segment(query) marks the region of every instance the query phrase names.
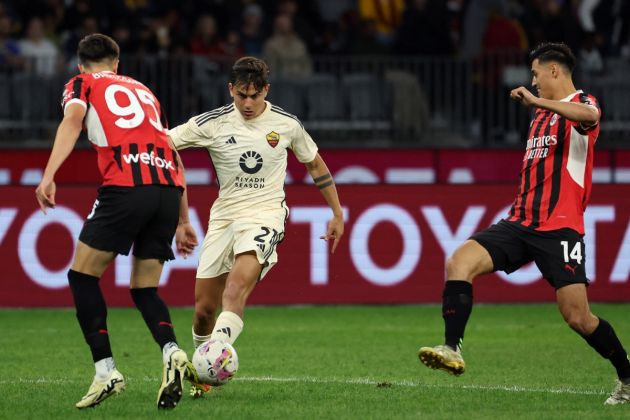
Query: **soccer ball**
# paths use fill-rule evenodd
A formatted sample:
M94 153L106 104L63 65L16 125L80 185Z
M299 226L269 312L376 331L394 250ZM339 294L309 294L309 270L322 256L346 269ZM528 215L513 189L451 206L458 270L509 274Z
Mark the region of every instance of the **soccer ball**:
M214 386L220 386L226 384L236 373L239 366L237 354L233 346L226 342L218 340L208 340L199 346L195 351L193 355L192 362L198 374L200 382Z

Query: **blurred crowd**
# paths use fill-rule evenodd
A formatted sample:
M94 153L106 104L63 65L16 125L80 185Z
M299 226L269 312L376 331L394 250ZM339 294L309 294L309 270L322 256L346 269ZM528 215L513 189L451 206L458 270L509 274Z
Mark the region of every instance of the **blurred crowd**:
M75 54L78 41L87 34L101 32L111 35L120 45L124 54L153 54L161 56L193 55L213 59L233 59L243 55L255 55L267 59L273 67L282 68L288 77L305 75L312 71L311 57L315 55L371 55L405 54L473 57L488 52L503 50L525 51L544 40L565 42L573 48L583 65L594 71L601 70L605 57L630 57L629 31L630 23L630 1L623 0L277 0L6 0L0 2L0 69L23 69L30 66L39 74L51 74L61 69L72 68L76 62ZM273 66L283 60L291 65Z

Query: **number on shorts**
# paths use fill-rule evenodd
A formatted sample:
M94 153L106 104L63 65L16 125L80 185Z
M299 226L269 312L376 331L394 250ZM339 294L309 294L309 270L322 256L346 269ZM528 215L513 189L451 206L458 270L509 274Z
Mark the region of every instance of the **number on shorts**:
M254 241L261 243L265 243L265 239L264 238L270 233L270 229L266 227L261 227L263 233L254 237Z
M272 254L274 250L276 245L283 239L283 232L278 232L277 230L268 228L263 226L261 227L262 233L254 237L254 241L259 242L259 248L263 251L263 255L265 259L269 258ZM272 233L268 241L270 247L266 248L265 244L270 233Z
M93 207L90 213L87 217L87 219L91 219L94 216L95 212L96 209L99 204L99 200L97 199L96 199L93 205Z
M580 242L576 242L572 250L569 253L569 245L568 241L561 241L560 243L563 249L564 258L564 262L567 263L571 260L575 260L578 264L582 264L582 257L581 244Z

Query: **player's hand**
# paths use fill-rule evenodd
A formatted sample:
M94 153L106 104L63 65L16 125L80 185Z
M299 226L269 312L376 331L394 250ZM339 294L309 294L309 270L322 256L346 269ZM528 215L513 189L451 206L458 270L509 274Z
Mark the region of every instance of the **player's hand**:
M180 223L177 228L176 233L176 245L178 253L184 257L182 258L187 258L193 251L198 244L197 237L195 232L189 221L185 223Z
M55 201L56 186L54 181L50 180L42 179L41 183L38 186L35 191L36 198L40 207L44 214L46 214L46 208L54 208L56 204Z
M334 253L340 240L343 235L344 231L344 221L342 216L335 216L328 223L327 231L326 235L319 237L326 241L333 241L331 253Z
M538 98L530 92L527 88L521 86L512 90L510 94L510 98L516 101L521 103L526 106L535 106Z

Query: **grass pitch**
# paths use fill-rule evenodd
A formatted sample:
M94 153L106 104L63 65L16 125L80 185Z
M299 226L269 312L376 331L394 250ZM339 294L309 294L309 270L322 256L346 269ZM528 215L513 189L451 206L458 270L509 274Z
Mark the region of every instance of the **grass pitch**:
M108 325L115 359L128 384L126 391L95 408L80 411L73 407L90 385L94 367L72 310L0 310L2 354L0 361L0 418L150 418L283 419L487 419L502 418L561 419L630 418L630 405L609 407L602 404L614 386L614 369L564 324L554 304L533 305L476 305L467 329L464 352L468 372L458 378L421 366L415 353L420 346L442 343L443 326L439 306L335 306L313 307L253 307L246 312L245 329L235 346L240 359L240 370L232 382L195 401L186 394L175 411L158 412L155 401L161 378L161 354L136 309L109 309ZM595 304L592 311L611 322L625 346L630 350L630 304ZM171 309L180 344L191 355L190 320L191 308Z

